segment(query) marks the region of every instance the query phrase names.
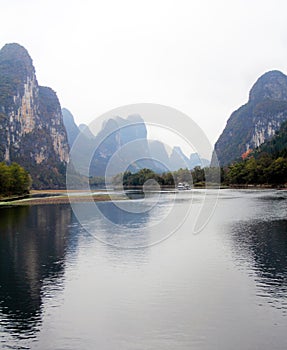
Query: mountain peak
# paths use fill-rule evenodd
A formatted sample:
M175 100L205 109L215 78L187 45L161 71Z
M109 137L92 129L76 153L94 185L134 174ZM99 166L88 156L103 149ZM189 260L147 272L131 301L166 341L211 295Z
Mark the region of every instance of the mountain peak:
M224 166L241 157L251 150L253 150L274 136L283 122L287 120L287 76L281 72L274 70L263 74L255 83L250 91L248 103L242 106L237 110L231 114L226 126L215 145L215 149L220 165Z
M19 71L19 67L25 70L25 73L34 73L35 71L33 64L33 62L27 50L22 46L16 43L10 43L5 45L4 45L0 52L0 60L2 64L6 64L7 69L9 65L10 69L13 69Z
M82 123L81 125L80 123L78 127L80 131L81 132L89 139L93 139L95 136L91 131L88 125Z
M26 49L26 48L21 45L17 43L8 43L4 45L1 50L3 52L7 52L15 54L16 53L22 54L31 57Z
M281 72L277 70L273 70L265 73L259 78L253 86L250 92L249 97L249 101L261 101L265 99L277 100L281 100L287 101L287 76Z

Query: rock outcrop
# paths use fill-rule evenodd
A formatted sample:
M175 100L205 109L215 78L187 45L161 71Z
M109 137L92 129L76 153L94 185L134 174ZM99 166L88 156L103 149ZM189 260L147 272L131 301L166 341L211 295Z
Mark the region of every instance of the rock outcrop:
M65 186L65 168L69 160L69 148L66 131L63 122L61 107L56 94L51 88L39 86L36 78L35 71L31 58L26 49L18 44L7 44L0 51L0 161L5 161L9 163L14 161L18 163L31 173L33 181L33 186L37 188L57 188Z

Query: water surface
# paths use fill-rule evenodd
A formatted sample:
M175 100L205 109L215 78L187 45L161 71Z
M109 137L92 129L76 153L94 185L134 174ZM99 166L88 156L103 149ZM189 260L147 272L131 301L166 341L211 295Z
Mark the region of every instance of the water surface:
M151 349L161 350L166 349L227 349L287 349L287 303L287 197L285 191L252 191L222 190L213 217L201 233L194 235L192 229L196 218L193 212L174 235L158 244L151 246L147 245L159 233L154 231L161 227L161 234L168 233L170 227L163 218L173 204L182 212L192 203L195 208L200 205L204 197L201 191L181 194L172 202L168 194L162 195L156 208L142 214L132 213L121 214L112 202L98 203L101 215L91 215L83 203L77 203L86 214L81 226L69 205L47 205L0 209L0 348L7 349ZM113 246L121 242L139 242L143 248L123 249ZM118 231L109 231L110 227L104 219L103 215L122 228ZM215 192L209 191L206 200L212 200Z

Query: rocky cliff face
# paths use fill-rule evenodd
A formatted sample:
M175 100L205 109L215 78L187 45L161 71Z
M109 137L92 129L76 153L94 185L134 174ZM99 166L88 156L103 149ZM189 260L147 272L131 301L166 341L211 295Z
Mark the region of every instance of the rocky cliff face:
M48 187L52 188L63 187L65 183L65 167L69 160L69 149L66 132L63 124L62 115L60 104L55 92L49 88L39 86L36 77L32 61L26 49L17 44L7 44L0 50L0 161L10 162L15 161L26 168L32 175L34 187Z
M220 165L226 165L239 158L248 150L257 148L266 141L273 137L275 133L283 122L287 119L287 76L278 71L269 71L259 78L250 91L248 103L241 107L231 115L224 130L215 145L215 149Z
M272 138L264 143L258 148L254 154L255 157L258 158L264 154L269 154L273 159L277 159L278 157L282 157L287 158L287 121L285 121L285 122L281 124L280 128Z

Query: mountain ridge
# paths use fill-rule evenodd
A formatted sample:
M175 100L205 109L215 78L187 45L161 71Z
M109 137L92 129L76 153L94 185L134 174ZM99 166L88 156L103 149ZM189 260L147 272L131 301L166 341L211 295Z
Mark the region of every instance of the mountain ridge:
M79 169L82 173L87 171L83 163L89 164L91 176L104 176L107 164L113 155L117 153L118 159L114 158L113 175L118 174L116 162L120 170L122 162L126 162L126 158L133 159L139 159L135 162L132 162L127 170L136 172L144 168L148 168L158 173L177 170L181 168L187 168L191 169L201 165L205 166L209 164L207 160L200 158L195 152L188 157L183 152L179 146L174 146L169 156L163 143L158 140L149 140L145 123L141 116L138 114L129 115L126 119L119 116L115 116L105 121L97 135L93 135L88 126L84 125L84 129L76 125L71 112L64 108L63 113L64 121L73 155L77 164L79 164ZM85 149L87 154L93 155L90 162L84 159ZM77 136L77 147L73 149L73 143ZM122 147L126 149L127 155L120 151ZM134 143L132 147L128 149L128 142Z

